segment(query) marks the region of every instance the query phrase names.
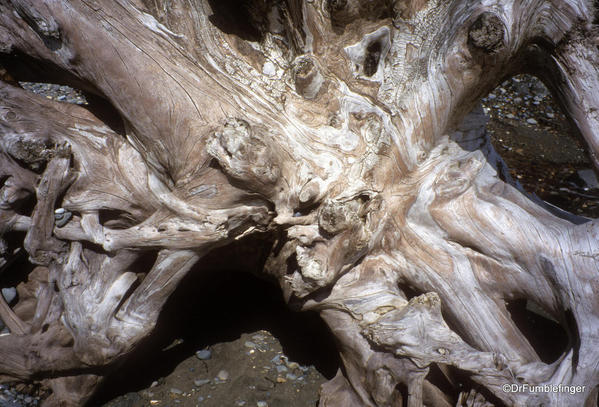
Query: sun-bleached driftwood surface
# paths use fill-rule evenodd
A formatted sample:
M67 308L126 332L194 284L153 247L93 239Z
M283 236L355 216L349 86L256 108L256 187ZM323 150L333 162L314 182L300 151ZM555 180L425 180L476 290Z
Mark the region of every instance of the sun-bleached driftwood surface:
M599 5L591 0L224 0L1 0L0 5L0 201L1 269L9 269L15 257L26 253L34 267L19 288L19 302L11 308L0 296L0 316L11 333L0 338L0 375L6 380L43 380L54 392L44 405L82 405L89 399L106 374L151 332L165 301L194 264L213 249L256 236L273 242L263 272L278 282L290 307L318 311L337 339L343 367L321 390L321 407L493 405L595 406L599 381L599 224L595 221L568 214L520 191L486 137L479 100L505 78L525 71L538 76L548 85L585 140L594 165L599 166ZM544 362L510 316L505 303L523 298L561 325L571 338L568 346L556 361ZM101 102L87 108L52 101L19 88L18 81L63 83L98 96ZM504 392L505 384L586 386L579 392ZM433 367L445 376L443 387L428 373ZM139 269L139 259L156 257L153 267ZM472 385L460 388L456 374Z

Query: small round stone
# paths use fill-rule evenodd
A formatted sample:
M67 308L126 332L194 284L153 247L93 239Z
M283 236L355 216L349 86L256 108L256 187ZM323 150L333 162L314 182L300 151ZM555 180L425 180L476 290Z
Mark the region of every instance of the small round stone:
M196 357L201 360L207 360L211 358L211 351L207 349L203 349L196 352Z
M65 211L67 212L59 213L55 213L54 218L55 216L55 225L60 228L67 224L69 220L70 220L72 216L71 212Z
M194 379L194 384L197 388L198 387L202 386L211 382L211 380L209 379L196 379L195 381Z
M220 370L217 375L217 379L222 380L220 381L225 381L229 379L229 373L225 370Z
M12 287L6 287L1 289L1 293L7 303L10 303L16 298L17 294L16 288Z

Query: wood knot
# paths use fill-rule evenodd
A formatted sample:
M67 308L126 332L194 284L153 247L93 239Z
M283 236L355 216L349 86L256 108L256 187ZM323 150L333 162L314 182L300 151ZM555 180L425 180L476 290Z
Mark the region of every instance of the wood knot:
M10 122L15 120L16 118L17 120L17 114L14 112L10 110L9 110L3 115L2 119L7 122Z
M319 227L329 235L335 235L340 233L345 230L349 229L361 222L358 216L359 205L357 201L353 200L346 202L328 201L321 207L318 218Z
M447 200L454 199L463 194L470 188L478 174L484 165L482 160L473 154L470 157L452 162L447 167L443 169L434 183L433 187L438 199Z
M227 121L221 131L215 132L208 142L207 151L213 158L217 160L222 170L228 175L243 182L243 188L268 196L274 191L274 187L281 176L277 158L275 154L274 145L269 138L268 131L260 126L252 126L244 120L233 118Z
M324 79L319 69L311 57L307 56L303 56L298 58L297 58L294 64L293 74L295 85L295 89L297 93L307 99L314 99L318 94L324 81Z
M331 13L338 12L344 9L347 5L347 0L328 0L327 4L328 8Z
M336 235L346 230L353 229L357 227L361 229L364 225L364 218L367 212L379 203L378 199L374 199L366 194L361 194L350 199L342 201L332 200L328 200L321 206L318 216L318 222L320 229L330 235Z
M306 205L314 203L320 195L320 186L317 180L313 179L303 186L300 192L299 196L299 200L302 205Z
M497 52L504 44L504 26L501 20L494 14L487 12L481 14L471 26L468 35L468 41L469 45L486 53L489 54Z

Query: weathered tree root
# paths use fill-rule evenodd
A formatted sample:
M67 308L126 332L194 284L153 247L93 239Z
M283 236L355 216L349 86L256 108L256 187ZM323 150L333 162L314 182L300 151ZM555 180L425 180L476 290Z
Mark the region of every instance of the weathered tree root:
M0 2L0 281L25 252L31 268L23 273L16 305L0 299L0 317L11 333L0 337L0 378L11 380L43 380L54 392L44 405L80 405L87 402L109 371L151 333L166 301L192 266L210 251L250 235L265 234L275 240L263 272L277 280L289 305L298 309L318 311L338 340L343 368L321 389L321 407L380 406L596 405L599 380L599 263L599 223L558 210L520 190L489 142L477 101L507 76L526 71L541 77L557 96L587 144L589 154L599 169L599 64L597 4L589 0L521 0L509 2L380 0L241 2L234 11L204 0L184 2L87 0L83 2L12 0ZM571 342L558 359L546 363L512 319L506 303L525 298L566 330ZM86 108L51 101L18 88L22 79L70 84L106 102ZM529 391L535 385L578 388L574 391ZM156 258L149 270L137 270L140 257ZM433 370L444 377L446 387L436 384Z

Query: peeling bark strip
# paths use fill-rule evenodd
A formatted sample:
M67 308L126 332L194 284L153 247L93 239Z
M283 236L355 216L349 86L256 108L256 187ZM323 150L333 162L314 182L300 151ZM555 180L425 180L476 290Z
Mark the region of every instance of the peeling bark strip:
M83 405L114 366L150 334L168 297L201 257L236 240L259 235L275 241L263 271L277 280L291 306L319 312L337 338L344 367L321 391L320 407L492 405L595 406L599 379L599 222L553 211L496 171L505 167L488 140L478 100L507 76L532 71L550 86L581 133L599 170L599 64L597 2L586 0L522 0L500 1L382 0L246 1L242 3L210 1L0 0L0 280L22 252L38 267L22 278L17 305L0 300L0 316L11 333L0 337L0 378L45 380L54 391L44 405ZM545 363L512 318L507 303L524 299L565 329L572 341L557 360ZM104 102L84 108L48 100L17 87L20 80L64 83L97 95ZM579 393L505 392L502 386L527 384L585 386ZM138 270L141 257L156 259L148 270ZM432 370L445 377L440 385Z

